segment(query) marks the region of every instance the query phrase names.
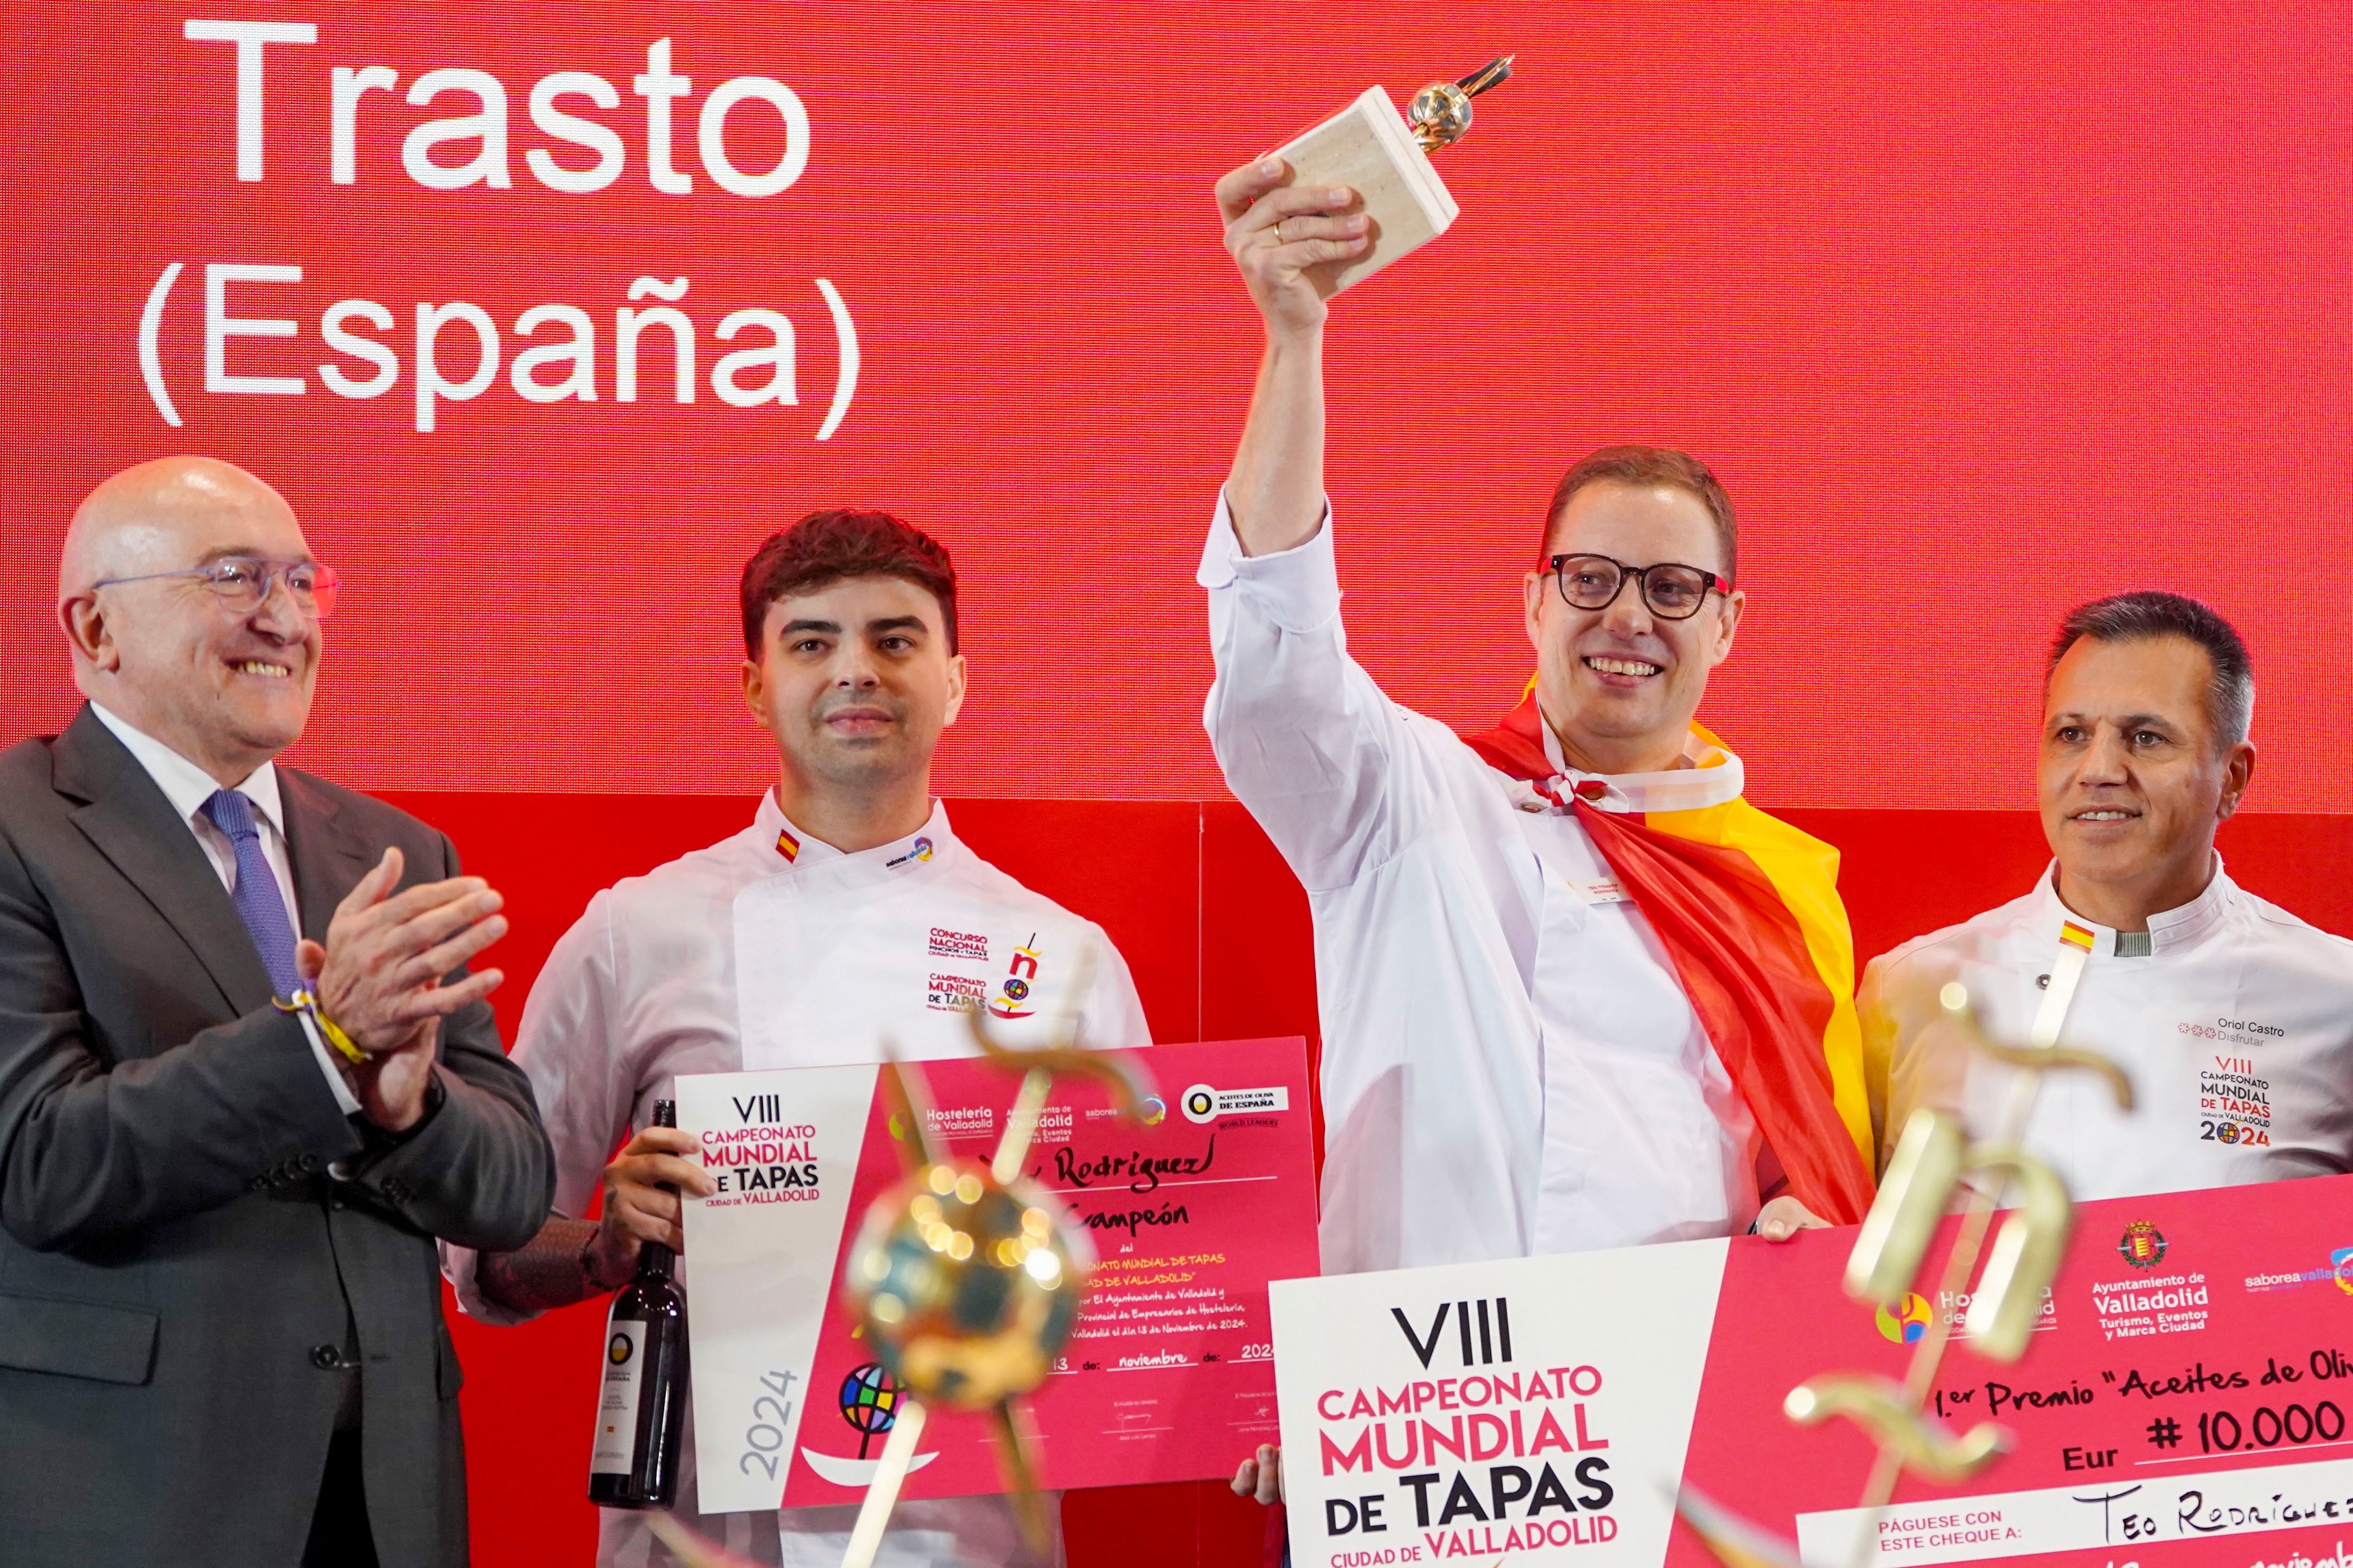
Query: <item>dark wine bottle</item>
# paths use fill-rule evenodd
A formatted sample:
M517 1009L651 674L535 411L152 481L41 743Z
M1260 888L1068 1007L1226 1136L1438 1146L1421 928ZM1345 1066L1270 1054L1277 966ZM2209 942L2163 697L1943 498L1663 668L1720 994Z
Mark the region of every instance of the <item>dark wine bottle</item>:
M641 1245L635 1277L616 1294L609 1315L588 1492L590 1501L603 1507L670 1509L675 1503L688 1391L686 1301L682 1288L673 1279L673 1256L669 1247L650 1242ZM654 1125L675 1127L674 1102L659 1100L655 1106Z

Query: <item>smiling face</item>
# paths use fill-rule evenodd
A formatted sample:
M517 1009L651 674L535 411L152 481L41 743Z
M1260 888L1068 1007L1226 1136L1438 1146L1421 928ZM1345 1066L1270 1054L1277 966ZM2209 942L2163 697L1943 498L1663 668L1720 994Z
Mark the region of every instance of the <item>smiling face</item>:
M84 694L231 786L300 737L306 723L323 642L318 620L301 610L280 578L259 605L239 606L191 577L164 577L97 585L112 579L182 571L229 556L252 556L277 562L310 561L310 550L291 509L269 485L232 465L199 458L173 458L141 465L102 483L76 512L60 567L59 619L74 648L77 685Z
M744 694L756 720L776 737L789 787L831 796L870 797L914 780L927 793L929 763L942 730L954 722L965 694L965 659L948 651L939 601L924 588L893 575L844 578L813 591L776 599L766 609L759 660L744 663Z
M2185 637L2162 636L2114 642L2082 637L2053 666L2047 687L2038 781L2040 806L2048 842L2059 864L2061 898L2078 912L2121 930L2145 929L2147 916L2189 902L2210 880L2215 829L2233 813L2252 773L2255 751L2246 742L2218 748L2207 702L2214 668L2207 651Z
M1627 579L1614 602L1600 611L1577 610L1562 598L1553 572L1541 568L1524 578L1525 626L1537 655L1537 701L1571 765L1604 773L1656 771L1675 766L1711 670L1729 655L1746 596L1711 592L1696 615L1682 621L1661 619L1649 611L1637 580ZM1547 554L1596 553L1637 567L1672 562L1721 574L1725 567L1715 522L1702 499L1680 486L1602 479L1576 490L1552 528Z

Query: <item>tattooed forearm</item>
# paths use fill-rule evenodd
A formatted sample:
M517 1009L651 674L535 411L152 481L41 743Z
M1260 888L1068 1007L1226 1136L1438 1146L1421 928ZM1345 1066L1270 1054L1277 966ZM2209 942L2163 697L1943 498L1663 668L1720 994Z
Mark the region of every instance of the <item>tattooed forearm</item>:
M480 1254L476 1279L484 1296L513 1310L537 1311L574 1304L605 1289L590 1281L583 1266L583 1248L598 1228L594 1222L553 1215L525 1247L513 1252Z

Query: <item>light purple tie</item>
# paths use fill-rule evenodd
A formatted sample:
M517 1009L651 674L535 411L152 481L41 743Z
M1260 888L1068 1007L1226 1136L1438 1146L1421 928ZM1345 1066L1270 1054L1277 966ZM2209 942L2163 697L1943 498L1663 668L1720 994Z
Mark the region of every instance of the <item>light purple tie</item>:
M207 799L201 810L230 839L236 855L237 875L232 900L269 974L277 996L290 999L302 984L296 964L296 939L276 877L262 852L259 830L249 801L238 791L218 790Z

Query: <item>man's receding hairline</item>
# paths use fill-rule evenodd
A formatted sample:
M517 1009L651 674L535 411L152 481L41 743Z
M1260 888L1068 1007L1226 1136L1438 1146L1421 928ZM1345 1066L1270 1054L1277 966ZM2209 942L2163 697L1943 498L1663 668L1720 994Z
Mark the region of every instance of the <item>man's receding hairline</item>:
M59 551L59 599L85 594L99 582L120 574L120 567L108 565L121 555L121 541L134 528L167 533L188 509L174 496L194 491L211 506L250 508L256 502L273 503L300 533L300 523L290 502L273 486L236 464L196 454L177 454L132 465L100 480L77 505ZM209 553L240 553L237 547Z
M1547 521L1544 540L1544 550L1546 560L1558 552L1559 538L1570 508L1587 492L1609 486L1632 491L1664 491L1689 500L1698 506L1707 529L1710 547L1715 558L1714 570L1725 571L1726 544L1724 523L1718 519L1705 494L1672 477L1631 479L1605 474L1585 480Z

